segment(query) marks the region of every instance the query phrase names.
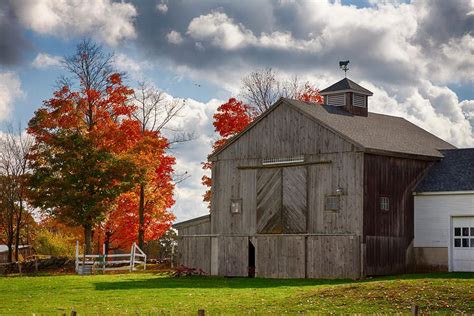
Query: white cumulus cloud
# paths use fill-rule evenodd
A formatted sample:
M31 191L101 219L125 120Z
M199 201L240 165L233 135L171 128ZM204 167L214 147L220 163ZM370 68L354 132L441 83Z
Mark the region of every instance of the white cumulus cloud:
M174 30L172 30L166 35L168 42L172 43L177 45L183 42L183 38L181 34L181 33Z
M168 7L166 3L160 3L156 5L156 9L160 12L164 14L166 14L168 10Z
M15 11L22 25L38 33L69 38L72 36L91 36L110 45L115 45L123 39L134 38L136 34L133 22L137 14L135 7L129 3L106 0L76 0L72 1L44 0L16 0L13 4L16 10Z
M52 67L58 67L61 65L63 58L59 56L55 56L44 53L39 53L35 58L32 63L32 67L39 69L44 69Z
M16 73L12 72L4 72L0 74L0 121L4 121L9 119L13 106L13 102L24 95L21 86L21 82L19 77Z

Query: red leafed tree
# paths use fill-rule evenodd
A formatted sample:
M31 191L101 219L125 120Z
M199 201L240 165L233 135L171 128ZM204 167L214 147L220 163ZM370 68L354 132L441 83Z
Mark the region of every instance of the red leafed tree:
M138 134L136 130L139 125L133 122L131 115L136 108L127 102L129 95L134 91L123 85L119 74L113 74L107 78L104 92L83 86L77 91L73 91L67 86L56 92L53 98L44 102L44 106L37 111L29 123L28 132L36 139L29 157L32 173L30 184L32 188L30 196L33 205L42 209L68 225L83 226L87 253L91 252L93 229L104 218L117 197L131 188L142 176L126 151L128 144L136 142Z
M256 114L248 105L234 98L230 98L227 102L219 106L216 113L213 115L214 120L213 124L217 133L218 133L220 137L213 145L213 150L217 150L221 146L225 144L229 138L237 134L252 122ZM204 175L202 178L202 184L208 187L208 188L204 195L204 201L210 202L211 198L211 192L210 188L212 183L210 176ZM203 169L208 170L212 168L212 164L208 162L203 164Z
M54 215L71 225L84 225L88 253L91 249L92 235L98 246L103 242L114 240L117 246L127 246L137 239L141 247L144 241L157 238L170 227L174 217L168 209L174 204L173 195L174 184L172 177L175 158L167 154L169 143L159 130L183 107L178 104L170 103L163 105L159 96L139 88L139 92L146 92L143 100L139 100L135 91L122 84L121 76L113 70L113 54L105 54L100 46L89 40L85 40L78 44L75 54L64 59L64 66L72 77L61 80L64 87L36 113L30 124L29 132L33 134L38 144L37 149L45 148L44 143L51 143L70 148L60 148L70 172L61 167L61 161L53 161L59 170L66 173L57 181L43 172L43 159L37 151L31 157L38 170L37 185L43 185L44 192L57 194L56 198L42 194L41 190L33 190L41 208L55 209ZM47 158L53 160L57 155L57 148L53 148ZM66 196L64 185L71 186L70 194ZM165 113L161 122L157 114ZM71 200L69 205L65 205L66 197ZM72 91L72 86L77 86L79 91Z
M137 241L139 231L143 230L143 241L155 240L162 236L170 227L175 217L169 210L175 202L173 196L174 185L172 177L175 158L165 153L168 146L168 141L156 132L146 131L141 140L137 142L130 152L134 158L135 163L144 173L144 180L132 190L120 196L117 200L115 208L110 214L102 226L103 232L103 238L107 248L128 248L133 242ZM139 207L143 207L143 219L140 220Z
M324 103L324 99L319 93L319 89L318 89L309 83L307 82L299 92L297 93L296 98L297 99L301 101L313 103L322 104Z

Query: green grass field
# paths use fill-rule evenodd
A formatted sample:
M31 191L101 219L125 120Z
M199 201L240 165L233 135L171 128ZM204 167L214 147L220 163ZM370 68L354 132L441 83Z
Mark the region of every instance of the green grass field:
M85 276L66 275L21 277L0 277L0 314L69 314L73 308L79 315L102 314L122 315L127 314L165 315L186 314L196 315L198 309L205 309L207 314L286 314L309 313L409 313L412 303L417 304L422 312L459 312L474 313L474 274L450 274L408 275L386 278L375 278L362 281L340 280L285 280L203 277L170 278L151 273Z

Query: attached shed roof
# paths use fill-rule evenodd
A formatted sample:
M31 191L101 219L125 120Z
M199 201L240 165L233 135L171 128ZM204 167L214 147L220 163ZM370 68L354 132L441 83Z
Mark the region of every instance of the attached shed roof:
M8 246L3 244L0 244L0 253L3 253L8 251ZM19 245L19 249L23 249L28 248L31 246L29 245Z
M423 179L418 185L415 192L438 192L461 191L474 191L474 148L464 148L460 149L443 150L444 159L438 162L431 168Z
M201 217L192 218L192 219L180 222L174 224L173 227L174 228L178 229L178 230L183 228L186 227L195 225L209 221L210 221L210 215L208 214L209 215L199 216Z
M400 117L378 114L369 112L367 117L354 115L339 107L328 105L321 105L283 98L282 98L268 110L259 116L256 120L240 133L232 138L218 150L209 157L214 157L224 150L278 106L287 105L308 116L320 124L344 138L366 152L371 152L390 155L404 154L427 157L431 157L437 159L443 157L439 149L453 149L455 147L414 124Z
M363 87L351 80L347 78L345 78L324 89L320 91L320 95L329 94L334 92L345 91L352 91L360 93L366 95L373 95L373 93L367 89Z

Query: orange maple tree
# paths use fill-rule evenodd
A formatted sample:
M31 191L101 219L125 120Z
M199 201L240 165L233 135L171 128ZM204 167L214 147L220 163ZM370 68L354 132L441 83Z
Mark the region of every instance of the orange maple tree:
M144 176L143 180L129 192L123 194L117 199L115 207L101 226L103 230L103 241L107 248L128 248L133 242L137 241L138 233L142 228L145 241L158 239L170 228L175 217L169 210L175 203L173 196L174 185L172 177L175 158L167 154L166 150L169 145L168 141L157 132L145 131L140 139L130 150L136 164L143 172ZM140 202L143 202L143 222L141 226L139 215Z
M174 217L168 210L174 204L173 195L174 186L172 179L174 157L167 155L168 140L159 133L143 130L141 125L132 115L137 108L129 101L133 90L124 85L119 74L112 74L108 79L104 92L83 87L78 91L73 91L67 86L54 93L53 98L44 102L44 106L35 112L35 116L30 121L28 131L36 140L30 160L33 168L32 199L38 207L48 210L52 215L68 224L83 227L87 252L90 252L93 232L103 241L110 240L112 233L118 246L127 246L137 238L138 226L137 214L139 201L144 201L146 212L142 226L145 230L147 239L156 239L169 228ZM140 184L146 184L146 192L138 191ZM145 195L147 199L139 199L141 192Z

